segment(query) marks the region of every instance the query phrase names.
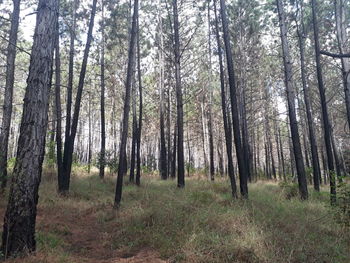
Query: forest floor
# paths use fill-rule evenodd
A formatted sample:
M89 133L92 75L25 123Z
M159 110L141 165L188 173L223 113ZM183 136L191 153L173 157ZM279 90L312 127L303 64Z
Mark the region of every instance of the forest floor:
M108 177L102 182L96 174L88 175L83 171L77 170L72 178L70 196L62 198L56 194L56 179L52 173L45 172L41 186L37 222L37 241L38 249L36 253L27 257L7 260L12 263L127 263L197 262L265 262L282 263L291 262L300 263L319 262L350 263L350 232L336 223L333 211L328 205L328 192L312 193L309 201L302 202L296 198L286 200L284 191L276 183L262 182L250 184L250 200L232 200L229 189L228 181L222 178L213 183L203 179L195 179L187 178L185 189L177 189L175 181L162 181L157 178L143 177L141 188L127 183L123 190L122 206L117 213L112 209L113 204L115 181L113 177ZM0 217L2 222L7 200L3 198L0 201Z

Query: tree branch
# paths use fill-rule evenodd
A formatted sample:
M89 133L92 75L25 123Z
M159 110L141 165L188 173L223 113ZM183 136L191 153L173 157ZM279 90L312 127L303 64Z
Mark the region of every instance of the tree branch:
M335 58L350 58L350 54L337 54L325 51L320 51L320 54L328 56Z

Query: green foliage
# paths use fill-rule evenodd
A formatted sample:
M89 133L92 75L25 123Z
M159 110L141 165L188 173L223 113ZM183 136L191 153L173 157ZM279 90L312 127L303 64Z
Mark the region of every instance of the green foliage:
M345 182L343 182L338 185L338 193L337 195L338 201L336 205L336 219L338 223L339 223L350 230L350 184Z
M287 200L291 200L290 199L299 197L299 190L298 185L299 184L286 182L282 182L278 184L282 189L284 196Z
M60 237L56 234L48 232L49 233L39 232L36 235L36 239L41 250L52 250L56 249L64 244L64 242L61 237Z

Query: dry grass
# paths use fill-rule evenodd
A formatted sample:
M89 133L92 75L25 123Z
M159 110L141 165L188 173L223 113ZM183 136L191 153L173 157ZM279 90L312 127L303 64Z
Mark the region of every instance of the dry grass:
M76 170L72 180L70 196L63 198L56 194L56 182L52 173L44 176L40 191L37 231L38 253L25 258L11 260L7 262L39 263L86 262L90 263L125 262L199 262L325 262L350 263L350 234L336 224L331 209L327 206L328 200L327 193L312 194L309 202L302 202L296 199L286 200L280 187L274 183L258 182L250 186L250 197L249 201L231 199L228 181L221 179L214 183L196 178L187 180L185 189L177 189L174 181L162 181L155 178L142 178L142 188L127 184L124 187L122 208L116 213L112 208L114 193L114 180L111 176L100 182L97 175L89 176L82 170ZM0 200L0 217L4 216L5 200Z

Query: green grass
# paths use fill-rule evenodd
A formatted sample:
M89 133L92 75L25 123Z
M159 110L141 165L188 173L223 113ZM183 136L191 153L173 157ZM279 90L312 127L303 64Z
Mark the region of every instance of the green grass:
M328 206L328 193L314 193L310 189L310 201L303 202L296 198L286 199L283 190L278 185L270 183L258 183L250 185L249 200L232 200L228 181L213 182L193 179L187 180L185 189L177 189L175 181L165 181L143 177L141 188L128 184L124 185L121 209L116 213L112 210L114 194L114 179L109 177L102 181L96 176L76 176L72 178L71 191L68 197L57 196L55 187L56 183L52 176L44 176L40 192L39 218L37 238L40 253L58 256L56 261L49 260L44 262L79 262L82 256L89 258L89 253L83 249L91 245L89 234L93 236L98 247L94 253L107 253L107 251L118 251L118 255L130 256L145 248L158 251L162 258L174 262L323 262L346 263L350 262L350 233L335 222L332 209ZM48 223L53 217L56 221L51 224ZM59 210L57 221L55 216Z

